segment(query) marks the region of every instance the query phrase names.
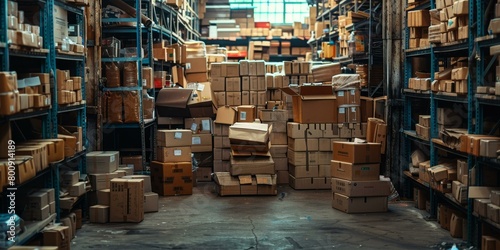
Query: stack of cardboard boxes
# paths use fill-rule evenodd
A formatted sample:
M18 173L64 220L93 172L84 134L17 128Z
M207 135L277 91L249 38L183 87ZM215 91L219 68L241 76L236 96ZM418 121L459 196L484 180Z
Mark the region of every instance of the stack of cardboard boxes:
M333 159L331 163L332 188L333 196L332 207L344 212L349 213L383 212L387 211L388 196L391 192L390 182L379 180L380 166L380 149L381 145L377 143L362 143L340 142L333 142Z
M28 195L28 201L22 216L23 219L27 221L41 221L47 219L51 215L56 213L55 204L55 191L51 188L45 189L38 189Z
M428 176L430 177L429 183L432 188L439 191L443 193L452 193L452 182L457 180L457 168L456 163L450 162L443 162L431 167L427 169Z
M273 159L277 176L277 184L289 184L289 179L287 152L288 145L287 128L288 114L286 110L278 109L266 109L260 111L259 118L262 123L267 124L272 128L270 134L270 141L271 145L270 149L270 153Z
M40 36L41 31L40 26L28 24L30 17L31 16L25 15L25 11L19 10L17 1L7 1L7 33L8 39L11 44L28 48L37 49L43 47L43 37ZM64 11L66 22L66 37L67 35L67 13L65 9ZM60 42L58 40L59 36L55 35L56 42ZM54 19L63 15L58 15L54 15ZM57 8L57 10L64 10L61 8ZM54 26L57 28L57 25Z
M409 45L409 49L421 48L429 46L429 28L431 19L429 14L429 10L419 10L415 11L408 11L408 24L410 36Z
M207 73L208 73L206 52L206 48L203 42L198 41L196 42L188 42L185 44L186 54L186 70L185 70L187 82L208 82L208 77Z
M241 122L237 122L229 127L229 138L231 146L231 157L230 172L216 172L214 177L216 182L219 195L223 196L232 195L277 195L277 177L275 174L274 162L269 152L270 148L269 136L271 128L268 124Z
M211 176L212 172L213 162L212 156L214 156L212 139L213 135L213 128L212 130L213 123L212 119L208 117L203 118L185 118L184 123L184 128L192 131L192 143L191 150L193 154L193 158L197 161L198 168L196 170L197 181L211 181Z
M437 220L443 229L450 231L450 235L453 237L467 239L467 220L464 215L463 215L451 208L443 204L439 204L437 214Z
M269 50L271 45L271 41L251 41L249 42L248 51L248 59L253 60L262 60L269 61L270 57L269 56ZM268 31L270 31L267 29L263 29Z
M151 163L152 190L160 195L166 196L171 195L188 195L192 194L193 181L191 149L193 134L191 130L184 129L182 130L159 130L157 133L157 159Z
M430 138L430 119L431 119L430 115L419 115L419 123L415 125L415 127L416 135L424 139L425 140L429 140Z
M229 131L229 127L236 122L237 112L235 108L225 106L219 108L217 112L217 117L214 123L214 140L213 144L214 146L213 153L214 151L213 160L213 169L214 173L219 172L230 172L230 151Z
M211 66L212 89L217 100L217 106L228 106L251 105L257 106L257 110L264 109L266 102L266 69L264 61L241 61L238 63L213 63Z
M500 33L500 3L497 3L495 9L494 14L494 18L490 20L488 31L493 34L497 34Z
M82 83L82 77L70 77L70 70L57 70L57 80L58 102L60 104L70 104L79 103L82 99L82 89L81 91ZM46 79L43 84L47 84L46 83L48 79Z
M469 2L468 0L452 1L438 0L436 3L436 8L429 11L420 11L415 13L416 21L429 27L429 42L434 43L448 43L463 40L468 38L469 26L468 27Z
M454 198L458 203L463 204L467 204L468 200L467 201L468 188L469 184L468 182L469 174L467 161L458 159L457 162L457 180L452 181L452 194Z
M430 75L428 78L425 74L424 77L421 77L409 78L408 87L410 89L416 90L427 91L431 89L431 82Z

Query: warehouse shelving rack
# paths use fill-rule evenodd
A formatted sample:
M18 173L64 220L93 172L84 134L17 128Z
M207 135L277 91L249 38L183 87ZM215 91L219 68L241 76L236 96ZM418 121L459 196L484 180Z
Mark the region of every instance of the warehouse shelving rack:
M153 159L154 148L153 141L153 137L155 133L154 119L144 120L143 107L142 67L150 65L153 61L152 54L152 27L145 27L141 22L141 15L136 15L136 17L128 18L102 18L103 27L102 32L104 37L114 36L129 39L132 35L135 44L136 56L128 57L101 58L101 62L137 62L137 86L131 87L120 87L110 88L103 86L100 87L100 96L107 92L115 92L136 91L139 99L139 108L138 106L139 120L135 123L103 123L101 119L98 119L98 134L101 138L98 142L99 149L108 150L117 150L123 152L140 152L142 159L143 172L147 170L147 162L148 157L147 152L149 151L149 159ZM146 10L147 16L151 16L152 9L152 5L150 1L142 1L136 0L134 1L128 1L135 9L137 13L142 13L142 7ZM141 145L137 148L121 148L123 142L119 140L123 138L125 142L129 142L131 138L126 135L135 135L139 132L138 138ZM106 26L106 24L116 22L127 22L134 23L134 27L120 27ZM149 145L146 144L146 135L149 131ZM107 140L104 135L111 135L113 139ZM143 40L146 40L146 48L143 47ZM102 108L98 108L98 113L102 112ZM144 56L140 53L144 48ZM152 94L149 90L148 94ZM102 117L101 113L98 117Z
M324 60L335 62L344 65L359 63L368 65L368 87L361 90L371 97L383 95L383 80L374 86L371 85L373 65L382 65L383 59L383 43L381 38L374 38L377 23L380 24L380 20L377 21L377 17L382 11L382 1L378 0L342 0L337 5L332 8L325 8L326 0L319 0L316 2L317 16L316 21L329 21L329 29L327 33L321 35L315 34L317 38L311 38L308 42L313 52L313 60L319 60L317 52L321 49L322 42L328 42L336 47L337 57ZM340 46L337 40L339 40L338 21L339 15L346 15L348 11L369 13L370 17L368 19L350 24L346 29L351 32L356 31L362 31L367 33L367 53L355 54L351 56L340 56Z
M445 145L438 138L437 115L437 108L443 105L463 105L466 109L467 129L468 134L482 134L483 109L484 105L499 105L496 99L482 99L481 96L475 95L475 86L481 86L482 82L484 69L488 70L494 62L492 61L485 67L486 48L494 44L500 44L500 40L488 39L479 41L474 38L484 36L485 32L483 17L486 7L485 1L469 1L469 25L476 23L476 27L470 26L467 40L439 46L432 44L426 48L409 49L409 29L406 27L405 38L404 81L404 119L403 123L404 133L405 160L402 166L402 170L406 169L410 161L413 141L415 146L422 145L429 146L431 166L437 165L439 159L438 150L443 151L454 156L467 161L469 172L476 169L476 179L472 180L469 173L469 183L481 184L480 180L482 175L480 165L491 165L499 168L498 161L484 159L451 149ZM430 69L431 81L434 80L434 73L438 68L438 63L440 59L458 56L468 57L469 75L467 85L467 94L463 96L452 95L444 93L434 93L430 91L423 93L407 89L412 70L411 57L424 57L430 59ZM436 218L437 204L444 203L467 216L467 229L468 243L476 246L480 244L480 221L489 223L498 229L500 227L485 220L479 220L473 213L473 199L467 199L467 204L463 206L457 203L451 195L442 193L427 186L422 187L420 180L405 172L406 177L405 195L410 196L411 187L414 183L422 189L428 190L430 194L431 211L430 218ZM431 141L423 140L415 136L412 112L414 102L423 103L430 103L431 127ZM431 1L408 10L428 9L435 7L435 0ZM478 54L480 59L477 64L473 60Z
M66 10L74 17L74 21L83 28L84 21L83 8L69 5L58 0L32 0L30 1L19 1L18 4L33 4L39 6L41 33L43 40L43 49L35 51L23 50L12 47L7 37L7 1L2 1L0 8L0 71L9 71L22 70L27 61L39 68L39 72L49 73L51 77L51 105L45 108L23 112L12 115L0 117L0 125L9 123L14 124L16 129L11 133L22 133L17 125L23 123L29 123L29 119L36 118L41 118L41 138L57 138L59 124L64 121L60 115L69 114L74 117L75 122L69 125L82 127L82 139L86 139L86 102L70 106L62 106L58 103L56 81L57 83L56 69L61 68L70 70L73 76L82 76L82 99L85 100L85 57L81 55L68 55L56 52L54 37L53 10L55 5ZM32 187L46 187L55 189L56 213L42 221L31 222L26 224L24 233L19 236L15 244L20 245L24 244L31 238L38 233L49 223L53 221L59 221L62 212L59 205L60 175L59 168L68 167L70 162L73 169L77 169L82 173L86 173L86 161L85 154L87 145L84 140L83 150L72 157L68 157L57 163L53 163L47 168L41 171L33 178L15 187L19 195L25 195ZM6 209L6 204L2 201L2 212ZM85 32L81 29L80 36L84 37ZM2 189L4 195L7 189ZM24 63L15 63L21 60ZM85 205L82 209L85 213Z

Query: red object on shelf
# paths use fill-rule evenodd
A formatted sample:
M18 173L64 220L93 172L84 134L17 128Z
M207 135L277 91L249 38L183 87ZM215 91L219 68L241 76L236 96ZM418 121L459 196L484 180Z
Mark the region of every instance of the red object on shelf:
M247 56L247 51L240 51L238 52L228 52L227 55L228 58L246 58Z
M255 22L255 28L271 28L271 23L269 22Z

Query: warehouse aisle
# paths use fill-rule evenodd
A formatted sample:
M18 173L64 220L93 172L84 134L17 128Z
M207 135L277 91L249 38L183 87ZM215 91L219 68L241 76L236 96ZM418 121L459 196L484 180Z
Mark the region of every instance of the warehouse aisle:
M214 183L202 183L193 189L193 196L160 197L160 211L156 213L146 214L143 223L131 223L85 224L72 242L72 249L192 249L321 249L325 248L346 249L360 248L367 249L417 249L430 248L443 242L461 242L461 240L451 238L448 231L441 229L436 222L425 222L422 218L421 212L413 207L413 203L405 202L390 204L388 213L352 215L341 212L331 208L331 190L311 191L296 191L287 186L279 187L278 192L282 195L263 197L217 197Z

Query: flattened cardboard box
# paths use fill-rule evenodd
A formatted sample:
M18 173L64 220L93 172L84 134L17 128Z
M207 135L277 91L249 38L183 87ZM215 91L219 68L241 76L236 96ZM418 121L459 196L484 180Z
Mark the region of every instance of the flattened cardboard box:
M386 181L377 180L371 181L352 181L336 178L332 178L332 192L341 194L350 197L355 197L378 196L389 196L391 193L391 189L390 182Z
M338 210L342 211L346 213L360 213L383 212L387 212L388 208L388 199L386 196L380 197L349 197L338 193L334 193L332 201L332 207Z

